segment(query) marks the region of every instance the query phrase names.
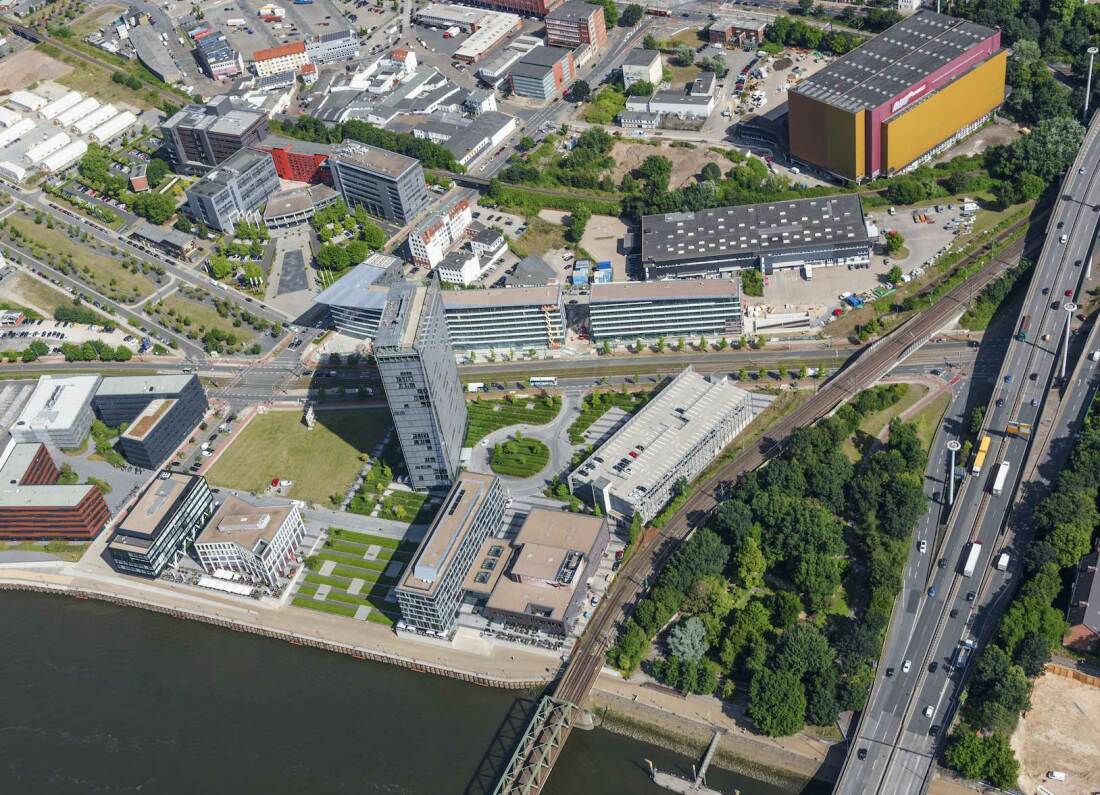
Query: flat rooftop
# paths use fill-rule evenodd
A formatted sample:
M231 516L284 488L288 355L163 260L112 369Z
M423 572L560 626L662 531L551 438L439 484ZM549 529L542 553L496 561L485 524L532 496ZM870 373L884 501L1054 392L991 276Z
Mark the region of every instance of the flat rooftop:
M733 281L723 279L673 279L660 281L595 283L590 286L590 304L603 304L626 303L652 301L726 299L739 296L737 286Z
M401 590L426 596L433 594L440 584L459 549L464 538L472 530L472 525L490 492L495 476L468 472L461 472L408 567L397 587Z
M605 519L577 514L565 515L558 511L535 508L526 517L512 544L512 552L506 574L497 580L487 604L489 608L518 614L537 615L556 620L562 620L578 588L583 586L581 578L593 549L605 529Z
M389 289L385 279L387 269L362 262L323 291L314 299L316 303L353 309L382 311L386 303Z
M0 508L63 508L77 506L95 486L87 485L19 485L42 445L38 443L17 443L5 432L0 432Z
M597 7L582 0L568 0L566 2L546 15L545 19L549 21L556 20L574 22L587 21L592 14L596 11Z
M19 416L11 427L16 430L25 429L51 430L68 428L90 400L102 378L97 375L64 377L52 376L42 376Z
M179 394L196 376L192 374L168 374L170 375L126 376L104 377L96 392L96 397L123 396L146 394Z
M660 59L660 52L656 50L648 50L637 48L630 51L624 61L623 66L647 67L651 65L655 59Z
M840 195L833 197L780 201L659 215L643 216L641 224L641 256L643 261L656 262L679 261L708 256L762 253L815 244L826 245L841 242L870 242L860 201L857 195Z
M622 499L631 500L630 495L650 490L665 479L681 462L686 454L727 417L744 405L751 411L751 395L727 379L711 380L688 367L653 398L575 471L573 477L602 487L608 484Z
M196 538L195 544L233 543L259 555L265 545L271 542L294 508L289 505L254 506L235 496L228 496Z
M264 118L264 113L234 106L217 106L189 105L180 110L163 124L168 128L180 127L203 130L210 134L233 136L240 135Z
M557 306L561 300L561 287L556 285L544 287L525 287L442 291L445 310L501 307L540 306Z
M116 540L146 542L140 548L145 549L151 541L155 539L160 524L174 509L184 497L192 483L198 480L199 476L174 472L165 477L158 476L149 485L118 526Z
M331 159L356 166L392 178L397 178L409 170L419 165L419 161L410 157L350 140L346 140L333 148L330 155Z
M998 31L964 20L928 11L920 11L886 30L799 83L791 91L849 112L873 109L931 76L934 72L992 37L999 35ZM984 59L975 58L970 67Z
M425 300L429 287L402 282L391 285L387 295L387 299L383 308L375 341L375 350L385 347L412 348L416 342Z
M140 441L147 436L178 401L174 399L154 399L148 403L142 411L127 428L122 437Z

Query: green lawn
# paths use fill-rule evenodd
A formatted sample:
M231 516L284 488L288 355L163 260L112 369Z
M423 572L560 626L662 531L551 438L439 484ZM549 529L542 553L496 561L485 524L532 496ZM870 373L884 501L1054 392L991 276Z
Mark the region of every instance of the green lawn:
M249 344L255 339L256 333L252 327L242 322L240 326L234 326L233 318L223 318L212 305L191 300L177 294L173 294L157 303L156 314L163 323L172 328L178 333L187 335L194 333L200 339L207 330L218 330L235 335L241 346Z
M43 542L23 541L21 542L0 542L0 552L11 551L41 552L66 561L76 562L81 558L89 545L88 543L70 543L57 541Z
M913 405L927 394L929 388L922 384L907 384L908 390L895 404L881 411L875 412L869 415L862 420L857 431L876 438L887 428L891 420L899 415ZM857 461L860 456L851 437L842 444L842 451L853 461Z
M384 572L393 561L409 562L417 545L412 542L399 542L390 538L338 528L329 528L329 536L322 550L308 559L306 565L309 572L299 587L292 603L297 606L353 617L358 607L365 605L373 608L366 620L391 626L399 616L396 606L385 601L386 592L397 582L397 577L386 577ZM382 548L374 561L363 560L363 556L372 544ZM331 588L325 599L320 601L312 598L321 584ZM352 594L348 590L355 578L364 581L360 593ZM318 573L327 560L337 564L327 576Z
M355 478L362 464L360 456L374 448L385 435L391 424L389 412L384 409L357 409L353 410L320 410L316 412L317 421L313 430L305 428L299 411L275 411L255 417L209 470L206 478L213 484L246 491L263 492L276 477L293 481L289 494L292 498L328 505L330 495L341 494Z
M496 400L483 400L477 399L467 404L468 424L465 446L469 447L474 445L488 434L501 428L520 424L543 425L552 421L559 413L561 406L561 396Z
M542 255L553 249L557 249L569 247L564 235L564 228L559 224L553 224L537 216L533 216L527 219L527 228L522 235L511 242L511 248L513 252L522 257L533 255Z
M951 396L949 392L944 392L929 403L913 416L911 420L916 426L918 436L925 450L929 450L944 414L951 403Z
M37 255L49 263L59 265L65 258L71 258L79 278L89 282L109 297L128 302L133 302L152 293L154 289L153 283L141 273L134 273L123 266L123 262L107 253L99 253L95 243L87 243L69 237L67 231L60 226L49 228L46 223L35 224L33 219L14 213L6 219L9 225L17 231L38 250Z
M496 445L493 450L490 461L490 468L498 474L515 477L530 477L545 468L549 460L549 448L539 440L527 438L513 438Z
M622 392L608 391L592 393L584 399L581 412L568 429L569 439L572 444L582 444L584 440L584 433L612 407L618 407L632 414L642 407L651 398L652 392Z

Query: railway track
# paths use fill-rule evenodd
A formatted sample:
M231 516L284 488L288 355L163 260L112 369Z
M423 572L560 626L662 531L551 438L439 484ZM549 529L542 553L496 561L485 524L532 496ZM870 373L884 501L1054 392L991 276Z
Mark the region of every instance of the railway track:
M887 374L894 366L927 341L976 294L1018 261L1025 252L1025 241L1020 239L926 310L906 322L851 361L847 367L770 430L762 439L711 473L661 529L649 528L630 559L624 564L583 636L578 640L553 696L555 702L582 706L599 675L618 628L628 615L629 609L679 544L706 520L739 475L755 469L780 452L788 436L797 428L816 422L860 390ZM543 727L539 734L553 731L553 742L541 751L540 765L552 766L572 727L571 719L562 727ZM994 244L1006 242L1028 224L1027 218L1007 228L993 240ZM986 253L984 248L959 265L965 265Z

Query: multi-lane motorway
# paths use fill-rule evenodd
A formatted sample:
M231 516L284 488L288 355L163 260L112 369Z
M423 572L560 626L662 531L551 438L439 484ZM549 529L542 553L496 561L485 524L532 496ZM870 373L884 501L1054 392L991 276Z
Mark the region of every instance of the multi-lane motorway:
M839 793L919 793L927 786L937 747L954 712L966 667L952 668L961 642L981 644L1019 569L1012 532L1002 533L1031 440L1027 436L1005 432L1011 421L1037 426L1051 390L1056 386L1062 347L1067 341L1065 304L1078 296L1100 217L1100 120L1092 124L1051 215L1046 238L1015 332L1027 326L1024 338L1009 343L981 432L992 440L981 475L966 474L939 548L930 540L926 554L914 548L904 589L899 599L871 695L835 790ZM972 543L978 541L983 549L972 577L963 575L963 564ZM1002 462L1009 462L1009 481L999 496L992 493L993 478ZM1010 552L1012 562L1004 573L991 564L1002 550ZM932 465L942 473L946 465L941 437Z

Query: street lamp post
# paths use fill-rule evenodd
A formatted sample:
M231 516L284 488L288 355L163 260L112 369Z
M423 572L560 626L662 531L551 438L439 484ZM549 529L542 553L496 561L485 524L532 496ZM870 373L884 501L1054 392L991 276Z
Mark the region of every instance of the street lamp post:
M1083 110L1084 124L1088 125L1088 112L1090 100L1092 75L1095 55L1100 51L1096 46L1090 46L1087 50L1089 57L1089 64L1087 78L1087 84Z
M1061 374L1061 378L1064 383L1067 376L1068 362L1068 350L1070 342L1071 330L1071 323L1074 313L1078 308L1076 304L1072 302L1066 302L1063 307L1066 311L1066 323L1064 337L1064 343L1062 353Z
M956 440L950 440L947 444L947 448L950 452L951 463L949 481L949 506L953 506L954 500L956 460L956 454L961 448L961 444Z

